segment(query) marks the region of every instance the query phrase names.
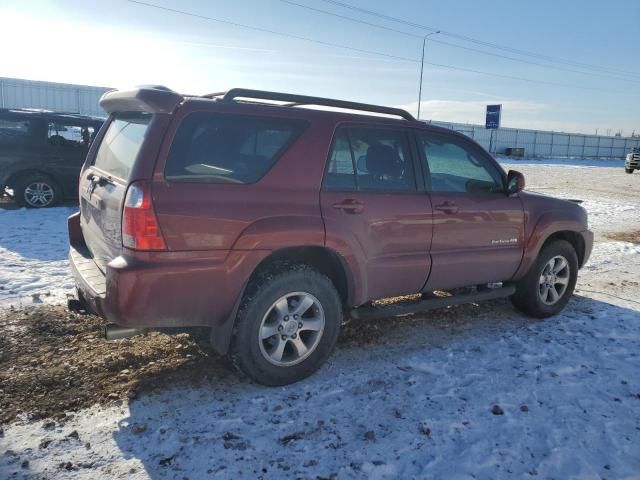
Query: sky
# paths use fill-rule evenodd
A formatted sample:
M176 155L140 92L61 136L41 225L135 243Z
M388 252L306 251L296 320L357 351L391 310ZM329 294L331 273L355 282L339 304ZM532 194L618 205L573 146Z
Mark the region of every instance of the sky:
M282 91L402 107L416 114L423 35L439 29L441 33L429 36L426 43L420 118L447 121L483 123L486 104L503 104L502 126L586 133L640 133L640 0L484 0L237 0L141 0L144 4L128 0L85 1L81 0L0 0L0 46L0 76L121 88L142 84L161 84L183 93L200 94L240 87Z

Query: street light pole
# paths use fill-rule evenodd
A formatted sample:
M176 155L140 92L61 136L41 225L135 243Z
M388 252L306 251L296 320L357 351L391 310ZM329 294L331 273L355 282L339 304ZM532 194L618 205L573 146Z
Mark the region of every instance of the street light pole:
M426 42L428 37L432 35L439 34L440 30L436 31L428 34L424 36L423 40L422 53L421 67L420 72L419 95L418 102L418 106L417 119L420 120L421 98L423 79L424 61Z

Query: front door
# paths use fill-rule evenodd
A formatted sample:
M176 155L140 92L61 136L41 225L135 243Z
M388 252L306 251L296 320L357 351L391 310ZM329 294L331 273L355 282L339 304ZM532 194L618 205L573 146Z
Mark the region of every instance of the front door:
M432 198L434 230L431 249L432 261L432 271L424 291L444 289L509 280L517 270L523 255L524 227L523 204L518 196L510 196L505 193L504 176L495 161L485 152L472 142L453 134L420 133L418 143L425 162L425 182Z
M361 271L354 273L359 288L354 301L359 304L371 299L419 292L429 274L430 264L429 251L432 233L430 201L426 193L418 189L415 165L407 131L393 128L352 126L340 128L335 137L321 194L321 206L326 232L326 244L345 257L351 258Z

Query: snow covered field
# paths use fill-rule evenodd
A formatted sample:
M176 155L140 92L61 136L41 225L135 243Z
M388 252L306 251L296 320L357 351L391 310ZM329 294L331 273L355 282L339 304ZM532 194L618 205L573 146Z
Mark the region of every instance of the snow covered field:
M576 166L577 161L520 161L504 165L525 172L529 189L562 197L584 199L597 240L591 262L581 271L577 293L561 316L536 322L519 315L506 301L460 307L362 325L375 331L374 339L363 344L354 340L341 343L329 363L310 379L288 387L270 389L253 385L220 366L217 376L206 378L199 385L181 385L119 405L97 406L78 412L62 425L23 418L5 427L0 437L0 478L115 478L154 479L191 478L448 478L465 479L558 478L640 478L640 245L608 240L606 234L640 229L640 175L626 175L620 165L607 162ZM0 210L0 305L61 302L71 285L66 266L66 217L74 209L60 208L44 211Z

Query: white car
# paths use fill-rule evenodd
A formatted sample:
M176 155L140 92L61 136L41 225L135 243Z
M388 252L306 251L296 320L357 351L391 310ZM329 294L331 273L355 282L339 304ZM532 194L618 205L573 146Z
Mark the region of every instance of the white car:
M625 172L629 174L633 173L634 170L640 170L640 147L635 147L630 153L626 155L625 164Z

